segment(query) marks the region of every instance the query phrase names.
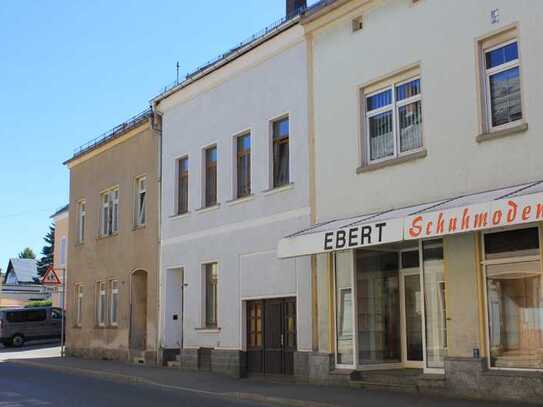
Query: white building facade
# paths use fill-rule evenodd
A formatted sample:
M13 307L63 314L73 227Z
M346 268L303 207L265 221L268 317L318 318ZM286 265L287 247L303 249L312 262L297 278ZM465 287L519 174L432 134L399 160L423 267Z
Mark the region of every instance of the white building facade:
M341 0L325 2L302 20L312 54L309 71L315 134L316 226L285 238L278 247L281 259L317 257L318 273L318 352L313 353L315 363L323 366L312 379L323 381L349 380L364 386L383 382L382 369L412 369L413 374L389 376L385 385L487 398L541 400L543 389L539 374L543 369L543 276L542 272L543 168L539 153L543 147L543 117L540 113L543 86L538 77L543 55L539 40L542 36L543 6L532 1L483 0L474 2L393 0L387 1Z
M312 351L311 262L309 258L277 259L277 243L284 236L309 226L311 222L309 190L307 45L297 16L284 22L264 36L230 54L153 100L154 110L162 116L161 289L160 303L162 348L165 362L178 360L182 368L208 370L240 376L250 373L294 374L296 364Z

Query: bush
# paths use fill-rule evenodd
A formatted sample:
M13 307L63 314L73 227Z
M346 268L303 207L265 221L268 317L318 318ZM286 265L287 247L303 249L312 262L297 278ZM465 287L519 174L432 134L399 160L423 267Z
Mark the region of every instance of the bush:
M48 307L52 306L52 301L50 300L42 300L38 301L32 301L25 305L25 308L31 308L44 307Z

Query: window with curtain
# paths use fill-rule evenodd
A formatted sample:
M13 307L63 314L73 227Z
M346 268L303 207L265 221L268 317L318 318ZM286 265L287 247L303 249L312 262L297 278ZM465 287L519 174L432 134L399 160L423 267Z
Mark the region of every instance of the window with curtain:
M237 151L237 164L236 168L237 174L237 198L241 198L251 194L251 138L250 133L248 133L237 137L236 143Z
M272 129L273 135L272 134L273 172L273 187L276 188L289 184L290 181L289 176L289 118L286 117L281 119L274 121L272 125Z
M218 309L217 302L218 274L218 267L217 263L210 263L205 265L204 264L205 284L205 323L206 327L211 328L217 327L217 313Z
M422 148L422 126L421 83L420 78L414 78L407 81L392 84L387 88L365 95L366 145L368 163L375 162L398 157L403 154L414 152Z
M178 166L177 170L178 174L178 181L177 190L178 194L177 199L177 215L181 215L188 212L188 191L189 169L189 161L188 157L184 157L178 160Z
M518 42L514 40L489 49L484 51L484 58L486 81L489 127L492 128L506 125L515 121L522 119L521 88L520 83L520 68L518 48Z
M217 204L217 146L207 148L204 152L205 160L205 207L213 206Z

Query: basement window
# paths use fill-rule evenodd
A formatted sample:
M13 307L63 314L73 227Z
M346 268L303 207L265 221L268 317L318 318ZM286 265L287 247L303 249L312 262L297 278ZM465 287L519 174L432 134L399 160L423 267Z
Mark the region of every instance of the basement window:
M353 19L352 22L352 31L355 32L361 31L363 28L363 17L361 16L358 17Z

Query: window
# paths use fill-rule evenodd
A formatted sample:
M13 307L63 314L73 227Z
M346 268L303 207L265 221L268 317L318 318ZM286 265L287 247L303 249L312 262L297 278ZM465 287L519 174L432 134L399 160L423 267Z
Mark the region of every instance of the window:
M206 327L211 328L217 327L217 294L218 272L218 267L217 263L210 263L204 265L205 282L205 323Z
M75 287L76 297L76 311L75 315L76 319L75 322L76 326L81 326L82 324L82 312L84 293L84 287L81 285L77 284Z
M52 308L51 311L51 318L57 320L62 319L63 314L61 309L56 308Z
M500 368L543 369L543 361L539 356L543 349L543 292L541 288L542 276L540 260L540 250L539 231L537 227L520 229L483 234L483 263L486 281L488 330L491 367Z
M366 139L367 159L368 163L376 162L394 158L413 152L422 148L422 121L421 82L419 78L413 78L400 83L393 83L387 88L365 95L366 119Z
M236 179L237 185L237 198L245 197L251 194L251 134L249 133L236 137L236 145L237 151L236 158L237 166L236 171L237 175Z
M135 223L136 227L145 225L146 221L146 177L143 176L136 179L136 188L137 186L136 195L136 200Z
M110 323L113 327L118 325L118 317L119 295L119 288L117 280L111 280L110 283Z
M65 266L66 262L67 239L64 235L61 239L60 244L60 254L59 265L61 266Z
M187 156L177 160L177 197L176 214L180 215L184 214L188 212L188 190L189 168L189 160Z
M522 112L518 42L513 40L485 50L484 51L484 62L486 97L486 104L488 111L488 126L490 129L506 125L522 119Z
M6 318L9 322L17 323L26 322L39 322L47 320L47 314L45 309L41 309L39 310L32 310L9 312L7 313Z
M85 238L86 216L86 202L84 201L80 201L78 205L78 239L79 243L83 243Z
M105 282L100 281L96 283L97 300L96 304L98 305L96 310L97 314L97 326L104 326L106 322L106 289Z
M101 228L102 232L102 236L109 236L113 234L118 232L118 221L119 199L119 192L118 188L102 193L102 212L101 221L102 223Z
M204 198L205 207L213 206L217 204L217 147L213 146L208 148L204 150L205 164L205 194Z
M286 185L290 182L289 179L289 118L286 117L281 119L277 120L272 123L272 132L273 170L273 187L276 188Z

